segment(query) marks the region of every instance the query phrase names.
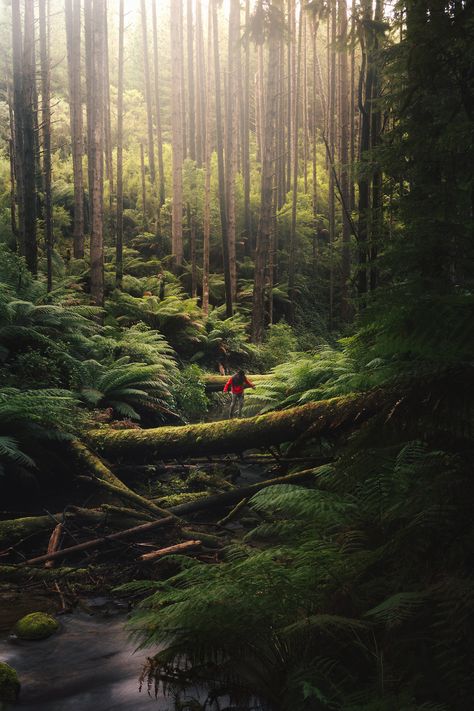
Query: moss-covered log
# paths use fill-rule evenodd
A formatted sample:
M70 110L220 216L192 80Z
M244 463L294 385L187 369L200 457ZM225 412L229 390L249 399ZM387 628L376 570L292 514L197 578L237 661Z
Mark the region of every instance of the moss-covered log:
M94 430L89 435L92 445L110 458L135 461L156 461L170 458L217 454L242 451L292 441L312 427L313 436L328 434L362 422L385 406L394 402L397 396L380 390L327 400L253 417L177 427L164 427L145 430Z
M206 393L222 391L230 376L228 375L216 375L212 374L203 376L203 381L205 385ZM272 376L265 374L257 374L253 375L247 375L247 377L252 383L256 385L269 379Z

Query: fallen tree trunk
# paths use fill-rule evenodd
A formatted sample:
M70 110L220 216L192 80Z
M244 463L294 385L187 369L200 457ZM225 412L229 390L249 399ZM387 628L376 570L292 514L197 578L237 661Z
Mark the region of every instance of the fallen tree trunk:
M218 454L248 450L293 441L311 427L314 436L335 432L362 422L396 400L396 395L383 390L376 390L371 392L326 400L250 418L220 421L211 423L140 430L95 430L89 433L90 442L107 457L137 462L154 461L191 456Z
M194 548L201 546L203 542L200 540L192 540L180 543L164 548L159 549L139 556L138 560L145 562L153 561L166 555L177 553L181 553Z

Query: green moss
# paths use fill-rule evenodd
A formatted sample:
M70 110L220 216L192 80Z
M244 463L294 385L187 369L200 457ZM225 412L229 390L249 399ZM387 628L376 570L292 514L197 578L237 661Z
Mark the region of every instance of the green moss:
M156 500L157 504L165 508L173 507L173 506L198 500L198 499L205 498L209 496L208 492L184 492L186 493L175 494L164 496Z
M15 626L15 631L19 638L27 640L37 640L44 639L50 636L59 629L59 623L52 616L39 612L34 613L30 613L18 621Z
M20 690L20 682L16 671L6 663L0 661L0 702L14 702L17 700Z

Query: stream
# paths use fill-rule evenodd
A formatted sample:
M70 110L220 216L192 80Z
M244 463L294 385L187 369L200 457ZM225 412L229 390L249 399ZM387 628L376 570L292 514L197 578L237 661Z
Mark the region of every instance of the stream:
M82 610L59 617L62 629L47 640L27 642L9 638L8 631L2 629L0 640L0 660L5 661L17 670L22 685L19 703L6 707L23 711L148 711L171 711L174 702L169 698L149 696L145 688L139 693L138 678L143 664L150 651L136 651L136 645L129 638L125 627L126 613L112 605L104 597L86 601L88 605L92 604L93 615Z

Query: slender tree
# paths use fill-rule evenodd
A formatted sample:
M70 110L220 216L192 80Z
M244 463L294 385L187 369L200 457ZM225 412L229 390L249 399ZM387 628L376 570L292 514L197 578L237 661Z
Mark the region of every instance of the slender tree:
M329 274L329 328L333 328L334 306L334 248L336 233L335 190L335 175L336 137L336 90L337 86L336 65L337 16L337 5L335 1L331 4L331 13L328 19L330 26L330 45L329 49L330 63L328 67L329 75L328 126L328 147L329 183L328 206L329 238L330 257Z
M149 161L150 178L152 185L154 185L156 175L153 130L153 113L150 76L147 22L146 7L145 0L141 0L141 19L142 35L143 57L144 81L144 88L147 117L148 163Z
M243 89L243 103L242 154L242 166L244 190L244 213L245 227L247 235L247 241L250 247L248 251L250 253L253 241L252 234L252 222L250 204L250 98L250 44L248 30L244 35L244 66ZM248 28L250 13L250 0L245 0L245 28Z
M288 278L288 293L290 304L290 321L294 323L295 285L295 267L296 245L297 200L298 194L298 177L299 157L298 144L300 116L300 84L302 49L302 40L303 10L301 7L300 11L296 61L296 70L294 78L294 103L293 130L293 147L292 154L293 158L292 201L289 253Z
M338 5L339 38L340 56L339 111L341 124L340 161L341 179L341 200L345 208L342 212L342 262L341 285L342 289L341 300L341 315L344 321L349 321L351 314L348 291L351 267L350 240L351 234L351 225L349 221L349 215L351 202L350 187L350 168L349 159L350 119L348 75L348 28L347 5L346 0L339 0Z
M205 160L204 156L205 128L206 117L205 113L206 109L205 104L206 99L205 92L205 74L204 45L201 4L200 0L196 0L195 4L196 26L196 82L195 103L196 125L196 159L198 167L201 167Z
M235 185L235 179L237 168L238 105L237 98L238 87L237 80L237 66L240 61L240 52L238 52L240 37L240 0L230 0L228 43L227 86L227 108L226 153L226 182L227 232L229 248L229 263L231 279L231 286L232 302L236 301L237 293L236 239Z
M271 4L268 26L268 64L265 109L265 138L264 149L262 158L260 211L255 258L255 270L252 312L252 338L254 342L261 342L264 336L265 312L266 269L271 241L273 217L273 195L276 123L278 87L278 64L279 42L281 27L281 9L280 4L277 0Z
M112 151L111 120L110 95L109 56L108 21L107 0L104 0L104 51L103 55L104 63L103 69L104 85L103 99L104 101L104 145L105 167L105 176L109 183L109 194L110 208L112 205L112 200L114 189L114 181Z
M194 69L194 36L193 17L192 0L187 0L186 26L187 32L187 72L188 80L187 84L188 88L188 134L189 156L193 161L196 160L196 128L195 105L195 92Z
M84 259L84 197L83 174L83 123L81 85L81 0L65 0L65 10L68 72L70 124L72 151L74 195L73 230L73 254L76 259Z
M47 290L52 291L52 267L53 233L52 194L51 132L50 80L49 35L49 0L39 0L39 26L40 48L41 80L41 104L43 173L44 187L44 215L46 259L47 267Z
M14 124L13 137L14 151L13 149L16 183L16 199L18 206L18 229L17 248L20 254L25 255L24 187L23 172L23 104L23 81L22 34L20 4L20 0L12 0L12 51L13 73L13 112Z
M92 94L93 100L90 114L92 122L91 133L93 162L92 167L92 222L90 246L91 299L97 305L102 306L104 298L104 268L103 259L104 255L103 234L103 144L104 122L104 98L103 75L105 40L104 33L104 0L94 0L90 17L92 24L90 29L91 37L91 48L92 55L90 59L92 74Z
M172 253L175 267L179 267L182 263L183 255L183 229L182 225L183 217L183 159L184 155L183 138L184 134L182 109L183 105L182 89L183 67L182 34L182 0L170 0L170 29L171 51L171 76L172 80L171 95L172 160L173 188L172 221Z
M232 286L229 253L229 246L227 230L227 226L224 164L223 147L223 132L221 86L219 44L219 34L217 10L217 0L211 0L212 4L213 34L214 70L216 116L216 132L219 188L219 198L221 225L223 264L225 284L226 308L226 316L231 317L233 312L232 293Z
M155 119L156 117L156 135L158 159L159 181L159 207L161 208L165 201L165 182L163 152L162 125L161 112L160 91L159 68L158 41L157 18L156 4L159 0L155 0L152 4L153 47L154 69Z
M206 89L205 93L206 101L206 111L204 152L205 170L205 177L203 223L203 265L202 288L202 304L203 312L207 315L209 307L209 281L210 225L210 199L211 177L211 80L212 46L211 40L212 30L212 19L213 15L211 2L209 3L208 12L208 49L207 56Z
M118 38L119 42L118 51L118 71L117 94L117 185L116 208L116 285L120 288L122 284L123 274L123 105L124 83L124 0L120 0L119 9L119 21Z
M25 0L24 15L23 56L22 113L23 135L23 164L22 168L23 182L24 225L25 237L25 257L27 265L32 274L36 275L38 258L37 249L36 219L37 215L36 168L35 102L36 92L35 37L34 27L35 23L34 6L34 0Z

